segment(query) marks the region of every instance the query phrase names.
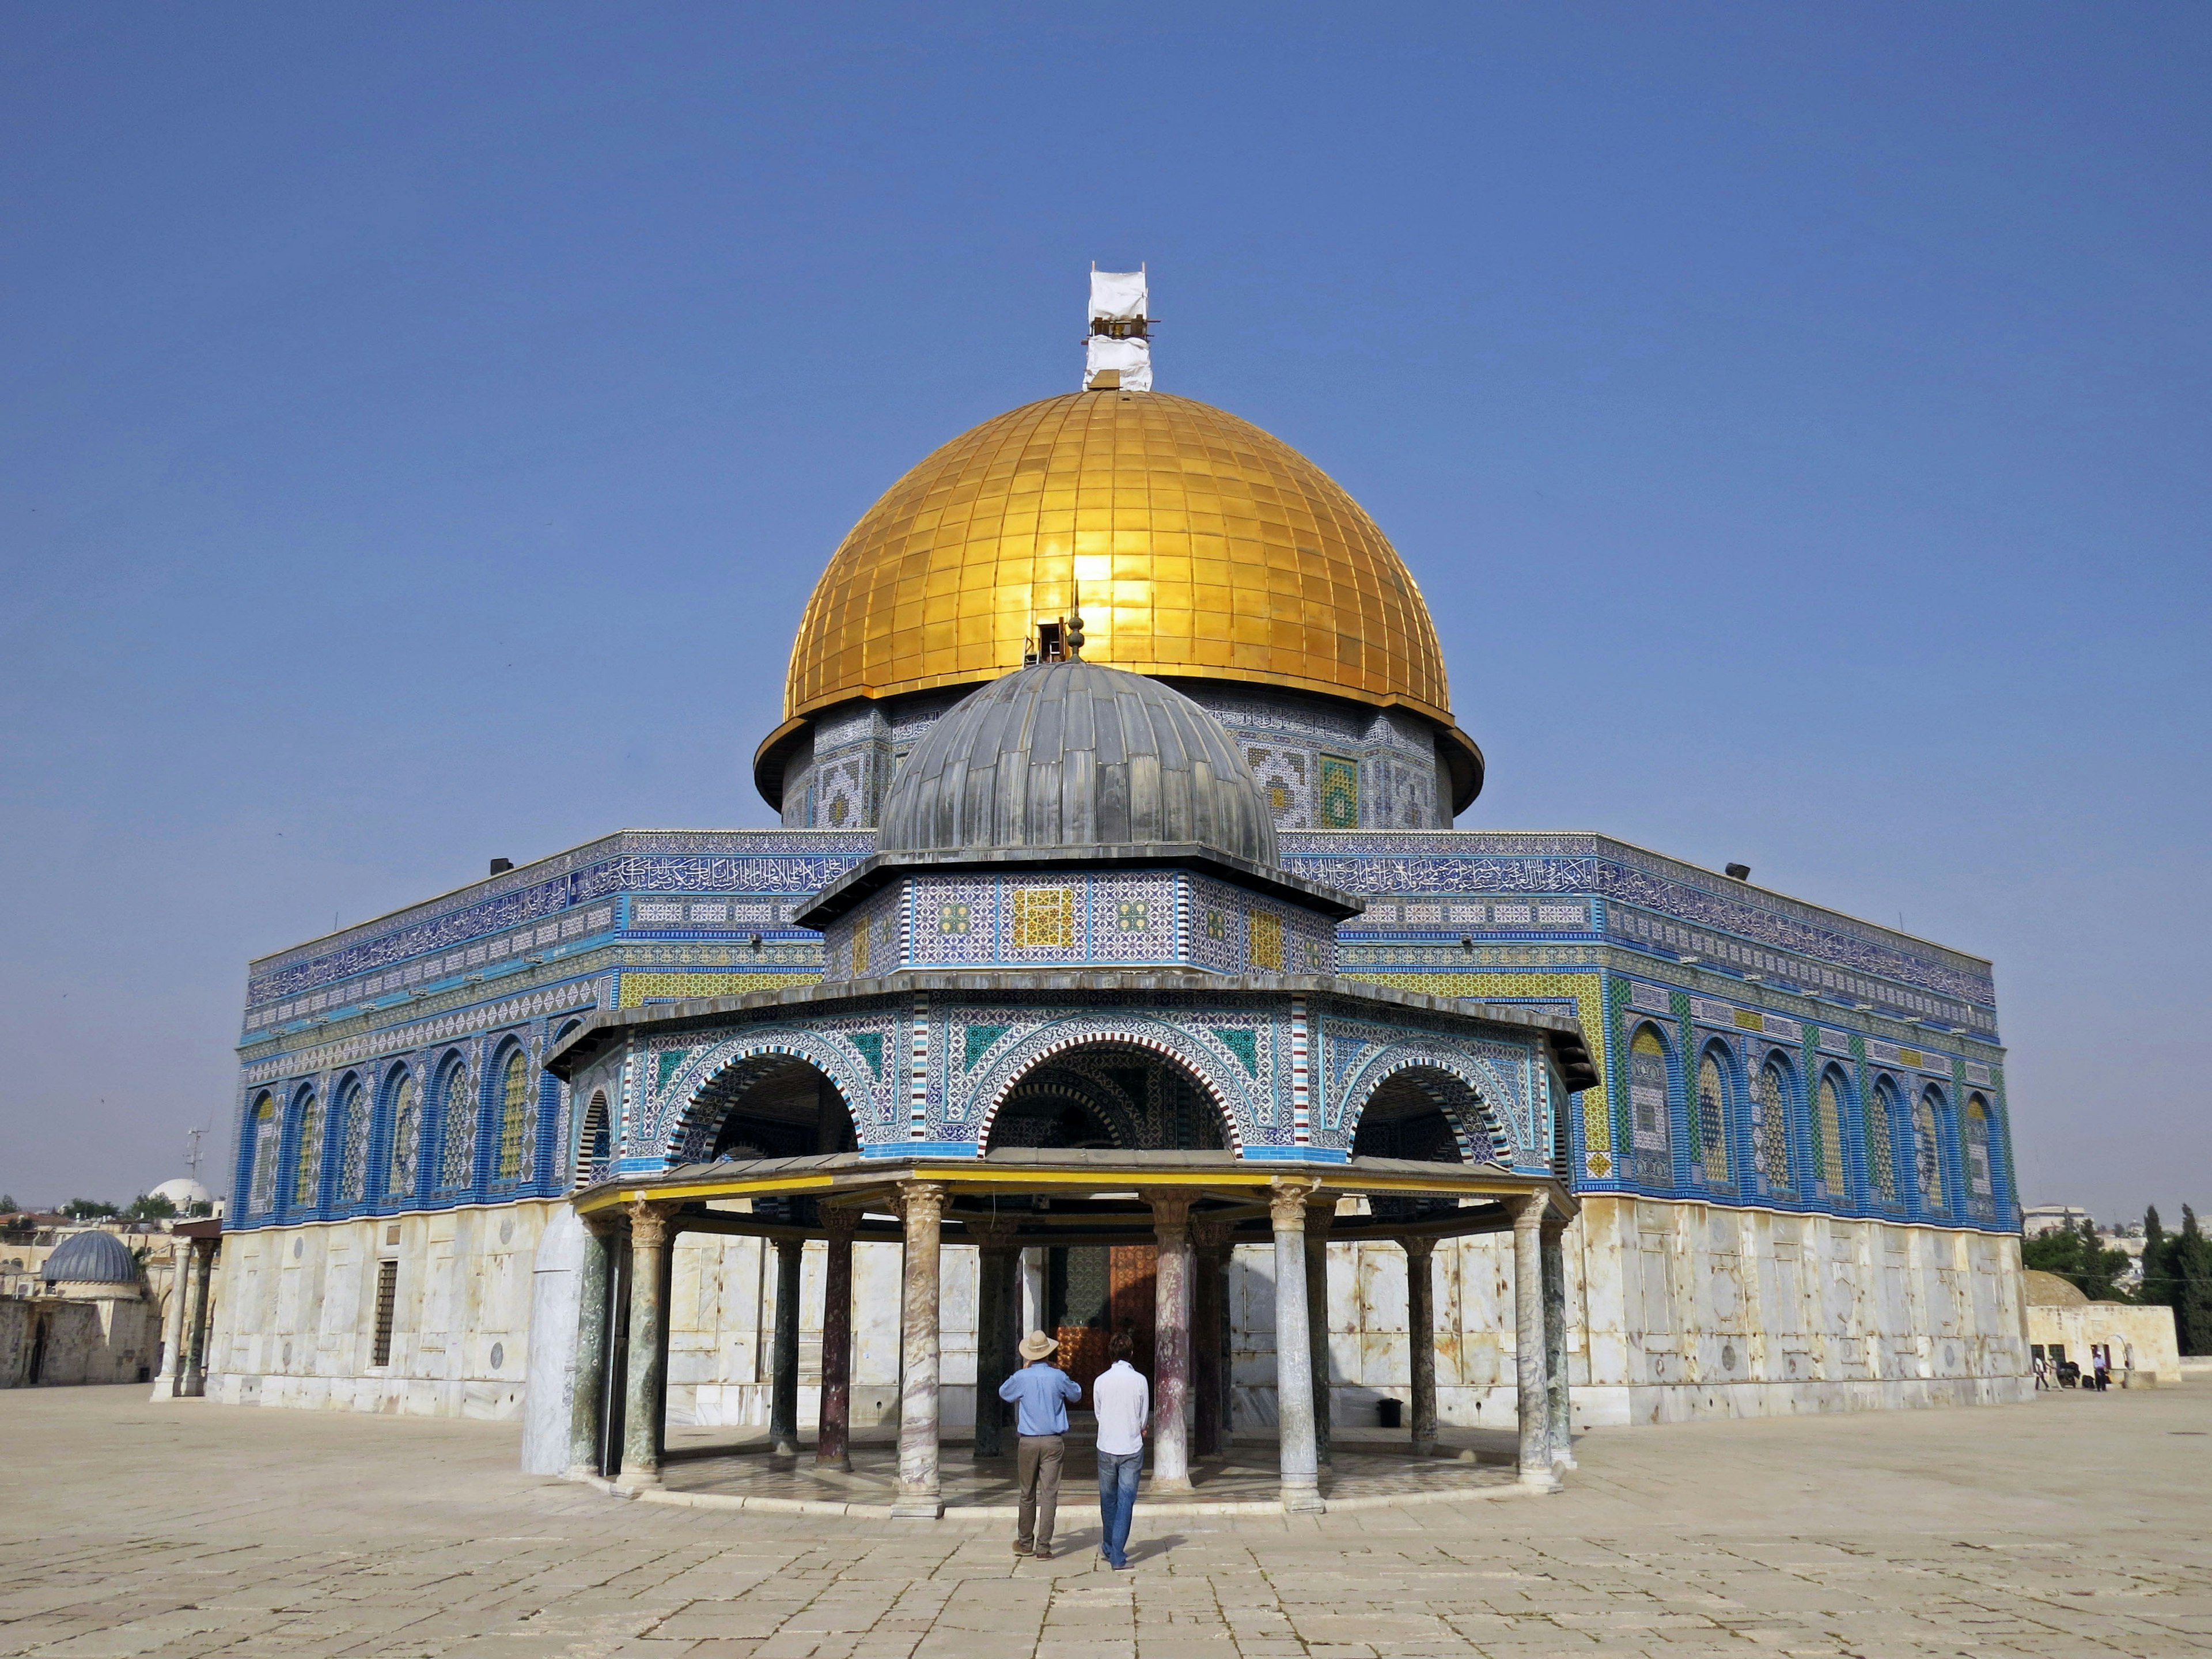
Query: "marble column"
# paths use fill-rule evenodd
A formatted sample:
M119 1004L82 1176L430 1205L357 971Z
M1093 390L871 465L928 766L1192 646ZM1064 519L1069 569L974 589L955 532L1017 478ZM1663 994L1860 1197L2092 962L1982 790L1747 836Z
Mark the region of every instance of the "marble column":
M156 1380L153 1399L172 1398L181 1395L185 1360L185 1336L192 1249L190 1238L173 1237L170 1250L172 1277L168 1299L164 1316L164 1344L161 1374Z
M1224 1281L1231 1249L1231 1224L1224 1218L1198 1214L1190 1218L1195 1276L1192 1297L1193 1456L1201 1458L1217 1457L1227 1448L1225 1397L1229 1356L1224 1350Z
M1316 1453L1319 1467L1327 1468L1332 1463L1333 1399L1329 1340L1328 1286L1328 1241L1337 1202L1333 1194L1312 1199L1305 1229L1306 1287L1314 1407Z
M192 1240L193 1270L191 1302L187 1316L186 1348L182 1393L189 1397L201 1397L205 1394L206 1347L212 1275L217 1247L215 1240Z
M1189 1475L1194 1274L1189 1195L1170 1190L1144 1193L1153 1216L1156 1251L1152 1457L1152 1492L1157 1496L1192 1491Z
M1022 1250L1019 1258L1020 1304L1017 1321L1017 1340L1034 1330L1045 1329L1048 1315L1048 1249L1031 1246Z
M1285 1510L1313 1512L1325 1508L1319 1490L1306 1279L1307 1188L1287 1185L1270 1190L1270 1209L1274 1243L1277 1384L1281 1499Z
M1546 1376L1540 1229L1547 1201L1542 1194L1532 1194L1518 1201L1514 1222L1517 1416L1519 1434L1518 1468L1520 1484L1548 1490L1558 1486L1550 1455Z
M824 1206L823 1216L827 1235L821 1364L820 1401L816 1461L817 1467L848 1471L852 1328L853 1243L859 1214L848 1206Z
M580 1277L574 1376L570 1404L569 1467L572 1474L599 1474L605 1464L600 1437L606 1402L612 1269L617 1243L610 1223L596 1218L586 1218L584 1253Z
M1547 1437L1550 1459L1554 1468L1577 1468L1572 1451L1566 1343L1566 1310L1563 1242L1565 1223L1547 1221L1541 1230L1541 1263L1547 1376Z
M774 1241L776 1256L776 1302L773 1334L770 1427L773 1455L796 1456L799 1449L798 1419L800 1312L804 1239L797 1237L778 1237Z
M1433 1271L1434 1239L1411 1235L1400 1241L1407 1259L1410 1398L1410 1437L1414 1455L1425 1457L1434 1451L1437 1438Z
M969 1224L979 1249L978 1320L975 1426L973 1456L978 1459L997 1458L1008 1451L1005 1433L1006 1406L999 1397L999 1389L1009 1373L1018 1305L1019 1249L1016 1243L1016 1224L1012 1218L994 1218Z
M940 1279L939 1250L945 1189L941 1184L908 1181L898 1188L905 1243L902 1317L902 1364L897 1487L892 1510L892 1519L937 1519L942 1515L939 1470Z
M668 1222L674 1206L635 1200L627 1204L631 1238L630 1306L622 1463L616 1486L628 1492L661 1485L661 1426L665 1414L668 1337L665 1286L672 1230Z

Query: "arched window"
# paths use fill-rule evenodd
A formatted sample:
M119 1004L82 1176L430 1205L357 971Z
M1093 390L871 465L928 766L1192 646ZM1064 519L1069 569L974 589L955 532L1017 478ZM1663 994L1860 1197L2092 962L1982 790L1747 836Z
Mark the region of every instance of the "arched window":
M528 1061L520 1045L511 1048L506 1059L501 1084L501 1102L498 1150L497 1178L504 1182L520 1181L526 1173L527 1147L526 1135L528 1116Z
M1753 1146L1762 1182L1769 1192L1787 1193L1792 1186L1788 1129L1790 1106L1793 1092L1780 1061L1770 1057L1760 1068L1753 1098Z
M351 1205L362 1200L366 1188L372 1115L366 1091L359 1077L348 1079L337 1097L341 1149L337 1199L340 1203Z
M604 1178L611 1158L611 1146L608 1103L605 1091L595 1091L583 1117L576 1163L575 1183L579 1190Z
M1669 1154L1669 1069L1664 1041L1652 1024L1640 1024L1632 1040L1629 1058L1629 1085L1632 1146L1644 1179L1672 1183Z
M1814 1124L1817 1144L1814 1160L1824 1195L1836 1199L1846 1196L1847 1186L1843 1143L1844 1109L1842 1074L1832 1067L1822 1075Z
M253 1213L265 1213L275 1206L280 1127L275 1099L266 1092L258 1097L251 1114L252 1158L249 1207Z
M465 1063L457 1060L446 1074L442 1093L443 1117L443 1145L438 1186L443 1189L463 1188L473 1184L477 1105Z
M1730 1160L1728 1142L1725 1081L1717 1052L1708 1048L1700 1060L1698 1074L1697 1108L1700 1172L1707 1185L1725 1185L1730 1181Z
M386 1194L394 1197L412 1197L416 1188L420 1165L421 1114L418 1094L412 1073L403 1069L392 1088L392 1135Z
M311 1092L306 1096L298 1113L298 1134L295 1154L295 1176L291 1200L294 1207L313 1208L318 1201L325 1118L320 1099Z
M1945 1212L1949 1207L1944 1184L1940 1133L1942 1097L1932 1086L1923 1092L1915 1107L1912 1123L1915 1169L1919 1199L1923 1209L1932 1212Z
M1965 1146L1969 1195L1978 1212L1992 1209L1995 1197L1991 1149L1991 1118L1986 1097L1978 1093L1970 1096L1966 1106Z
M1899 1196L1894 1158L1896 1125L1900 1103L1894 1086L1887 1078L1877 1081L1869 1106L1867 1127L1868 1178L1875 1196L1881 1204L1895 1206Z

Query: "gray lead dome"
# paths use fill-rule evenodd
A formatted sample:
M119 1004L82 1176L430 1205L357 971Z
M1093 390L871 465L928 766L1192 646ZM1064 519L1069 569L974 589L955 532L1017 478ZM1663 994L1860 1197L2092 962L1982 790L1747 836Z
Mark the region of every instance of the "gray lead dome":
M1272 815L1241 751L1220 724L1192 699L1146 676L1079 660L1038 664L1006 675L963 699L931 727L896 773L884 802L878 848L884 854L1020 848L1199 845L1266 867L1279 862Z
M139 1278L138 1267L129 1247L114 1235L95 1230L67 1237L41 1266L41 1278L48 1284L76 1283L132 1284Z

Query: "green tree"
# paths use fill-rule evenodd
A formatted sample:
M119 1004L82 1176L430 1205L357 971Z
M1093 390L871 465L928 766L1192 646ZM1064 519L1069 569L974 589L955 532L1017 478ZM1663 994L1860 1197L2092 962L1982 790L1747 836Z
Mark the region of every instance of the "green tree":
M152 1220L174 1218L179 1212L173 1201L165 1196L142 1194L123 1212L127 1218L135 1220Z
M73 1219L82 1221L113 1218L118 1214L118 1207L111 1203L83 1198L76 1198L61 1206L61 1213Z
M2023 1266L2056 1274L2077 1286L2092 1301L2126 1301L2130 1299L2120 1288L2118 1280L2130 1264L2125 1251L2105 1247L2095 1234L2094 1224L2086 1219L2075 1225L2063 1226L2023 1242Z
M2184 1206L2181 1231L2169 1235L2158 1227L2154 1209L2147 1214L2143 1301L2172 1308L2179 1352L2191 1356L2212 1354L2212 1237L2206 1237L2191 1206Z
M22 1206L10 1194L0 1194L0 1214L13 1214L21 1212Z

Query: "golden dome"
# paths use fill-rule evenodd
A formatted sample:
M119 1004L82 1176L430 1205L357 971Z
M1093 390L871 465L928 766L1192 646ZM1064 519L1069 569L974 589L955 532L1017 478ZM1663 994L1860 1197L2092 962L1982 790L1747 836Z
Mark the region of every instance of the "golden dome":
M1018 666L1034 622L1068 611L1078 584L1089 659L1148 675L1254 682L1407 708L1450 726L1445 672L1434 627L1413 577L1378 527L1341 487L1292 448L1237 416L1182 397L1105 391L1073 393L1016 408L944 445L896 482L856 525L831 559L807 606L793 652L786 698L786 723L842 701L981 683Z

